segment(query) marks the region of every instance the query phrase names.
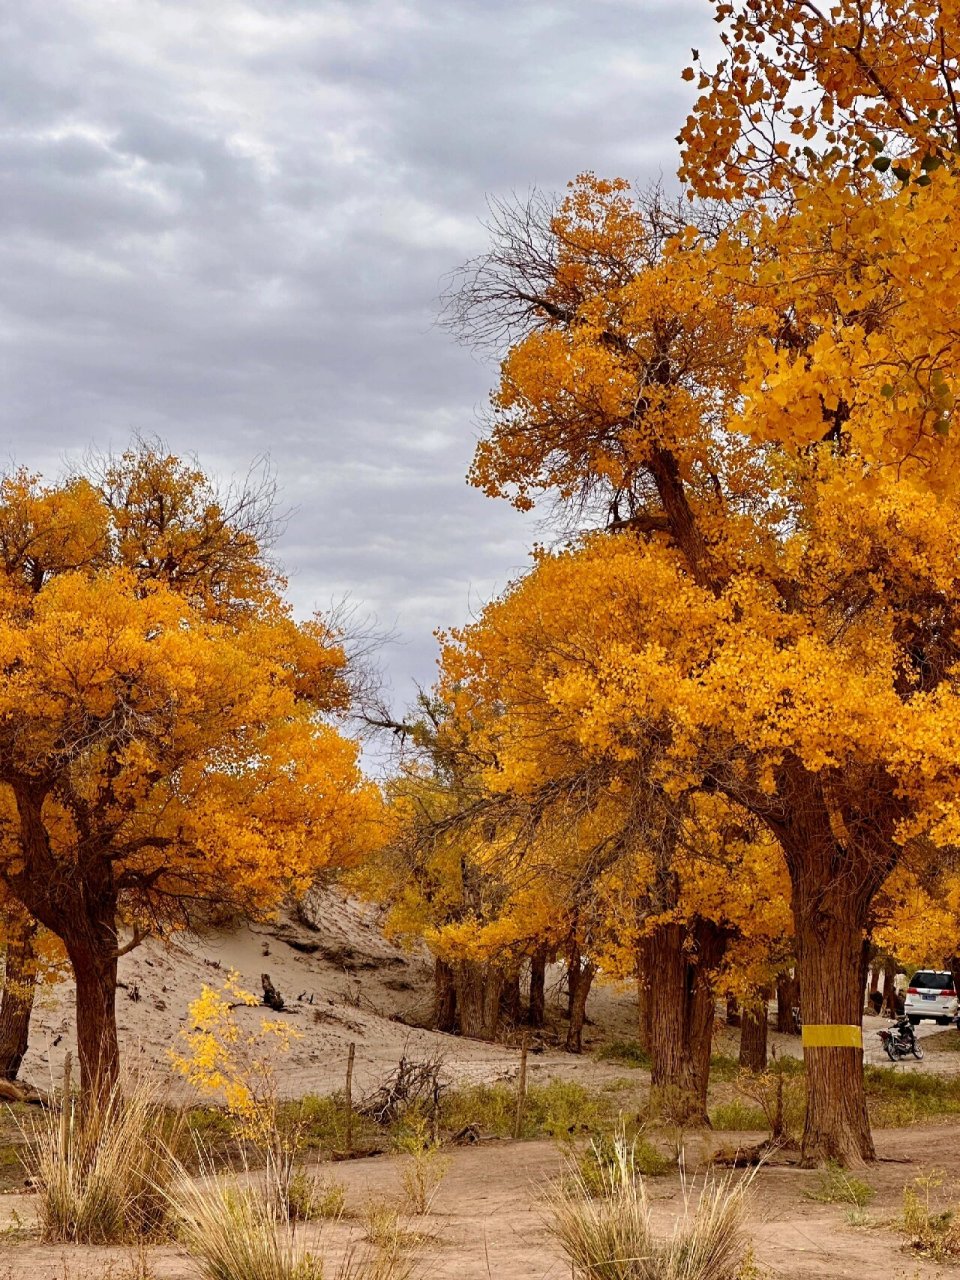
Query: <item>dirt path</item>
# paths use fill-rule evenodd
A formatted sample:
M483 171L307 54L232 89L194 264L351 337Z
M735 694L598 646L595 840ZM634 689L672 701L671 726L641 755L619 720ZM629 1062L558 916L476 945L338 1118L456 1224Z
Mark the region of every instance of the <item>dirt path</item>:
M946 1174L945 1190L956 1196L960 1188L960 1125L940 1125L879 1132L875 1137L881 1161L865 1175L878 1194L870 1208L870 1227L849 1226L844 1206L819 1204L803 1194L817 1185L818 1173L790 1168L761 1169L754 1184L752 1232L758 1262L770 1280L858 1279L878 1273L892 1280L930 1280L950 1274L948 1270L904 1252L901 1238L886 1225L900 1210L904 1185L924 1171L936 1166ZM570 1275L544 1224L543 1188L560 1168L561 1155L554 1143L488 1143L451 1152L448 1171L429 1215L408 1224L429 1240L419 1248L421 1277L439 1280L565 1280ZM124 1251L50 1246L8 1238L0 1246L0 1278L15 1280L124 1280ZM320 1232L326 1248L335 1254L364 1232L364 1216L370 1205L384 1207L400 1197L397 1162L385 1158L324 1167L324 1171L346 1186L348 1219ZM666 1229L682 1210L683 1192L676 1176L649 1182L657 1224ZM194 1280L198 1273L188 1259L170 1247L151 1251L150 1260L156 1280ZM0 1199L0 1227L33 1218L31 1197L19 1195ZM714 1135L717 1142L729 1142L732 1135Z

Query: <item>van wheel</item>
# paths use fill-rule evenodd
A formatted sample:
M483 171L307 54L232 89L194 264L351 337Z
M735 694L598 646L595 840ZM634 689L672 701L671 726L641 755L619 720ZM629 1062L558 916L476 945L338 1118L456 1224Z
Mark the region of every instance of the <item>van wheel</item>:
M951 1019L944 1017L939 1017L936 1019L937 1025L944 1026L949 1025Z
M918 1026L921 1020L919 1016L915 1016L911 1015L909 1018L910 1023L915 1027Z

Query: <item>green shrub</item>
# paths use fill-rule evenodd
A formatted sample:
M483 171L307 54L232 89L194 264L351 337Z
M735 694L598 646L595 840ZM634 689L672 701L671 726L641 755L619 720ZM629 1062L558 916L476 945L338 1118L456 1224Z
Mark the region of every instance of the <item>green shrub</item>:
M829 1164L819 1172L817 1185L805 1192L807 1198L822 1203L850 1205L859 1209L865 1208L877 1193L869 1184L837 1165Z
M521 1137L527 1139L541 1137L567 1138L610 1129L615 1122L616 1114L613 1099L606 1095L593 1093L576 1082L555 1079L545 1084L529 1087L525 1098ZM448 1092L441 1098L440 1123L443 1130L454 1133L473 1124L483 1133L505 1138L512 1136L516 1113L516 1087L506 1084L472 1086Z
M595 1055L599 1060L613 1062L620 1065L632 1068L649 1068L652 1062L649 1053L641 1047L637 1040L618 1040L613 1041L597 1050Z
M628 1171L635 1177L651 1177L662 1176L674 1168L673 1162L661 1154L647 1139L640 1135L628 1137L621 1126L614 1134L597 1136L575 1159L577 1186L593 1196L607 1195L615 1168L625 1157Z
M769 1126L766 1114L761 1107L749 1105L740 1098L727 1102L718 1104L710 1111L709 1116L712 1127L716 1130L753 1132L767 1130Z
M730 1055L717 1054L710 1057L710 1081L725 1082L735 1081L741 1071L738 1059Z
M865 1085L871 1123L877 1127L904 1127L944 1115L960 1113L960 1077L917 1072L898 1071L894 1068L868 1066L865 1070Z

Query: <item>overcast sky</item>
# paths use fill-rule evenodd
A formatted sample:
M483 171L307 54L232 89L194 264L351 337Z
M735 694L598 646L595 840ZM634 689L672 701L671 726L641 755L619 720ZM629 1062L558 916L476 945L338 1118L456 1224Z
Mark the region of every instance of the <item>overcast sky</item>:
M713 31L708 0L71 0L4 5L0 22L0 161L3 171L0 229L1 455L54 474L72 452L124 446L133 431L157 435L225 477L269 453L292 518L279 550L298 612L306 613L346 593L399 635L384 656L398 704L434 675L433 629L462 621L523 567L536 524L465 486L478 418L496 375L433 325L442 276L484 247L484 198L539 187L554 191L583 169L647 180L676 171L678 132L691 97L679 76L693 46L708 47Z

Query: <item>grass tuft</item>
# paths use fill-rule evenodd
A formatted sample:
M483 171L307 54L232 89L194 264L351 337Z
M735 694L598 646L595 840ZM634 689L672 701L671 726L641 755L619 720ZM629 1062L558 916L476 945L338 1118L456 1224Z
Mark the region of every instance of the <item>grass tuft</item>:
M817 1185L804 1192L807 1198L821 1203L850 1205L857 1209L864 1209L875 1196L875 1189L867 1183L835 1164L829 1164L819 1171Z
M919 1176L904 1188L902 1216L897 1224L899 1228L908 1239L909 1246L916 1252L940 1262L960 1259L960 1225L955 1206L936 1204L934 1193L943 1186L944 1176L938 1169Z
M577 1165L551 1195L549 1224L575 1275L583 1280L735 1280L748 1256L748 1244L744 1230L746 1181L733 1183L731 1178L705 1183L697 1199L688 1199L685 1214L667 1239L655 1236L643 1179L635 1174L631 1145L621 1133L613 1141L613 1160L595 1154L603 1194L597 1196Z
M651 1065L651 1058L648 1052L642 1048L639 1042L635 1040L615 1040L606 1044L596 1051L595 1057L601 1061L607 1061L631 1068L644 1068L649 1069Z
M397 1244L352 1249L335 1264L307 1247L295 1223L280 1214L270 1198L256 1188L211 1178L199 1184L181 1167L181 1176L169 1196L180 1224L180 1238L198 1265L204 1280L409 1280L415 1266L401 1251Z
M166 1190L174 1173L171 1152L180 1134L176 1118L159 1104L150 1086L137 1083L126 1097L117 1085L103 1102L82 1104L73 1094L62 1098L59 1106L44 1110L23 1133L26 1139L25 1167L38 1193L38 1216L43 1240L91 1244L122 1243L158 1237L165 1231L169 1214Z
M716 1105L710 1112L709 1116L712 1128L721 1131L750 1132L764 1131L769 1128L767 1114L762 1107L749 1105L740 1098Z

